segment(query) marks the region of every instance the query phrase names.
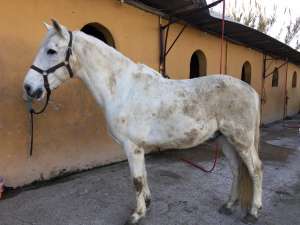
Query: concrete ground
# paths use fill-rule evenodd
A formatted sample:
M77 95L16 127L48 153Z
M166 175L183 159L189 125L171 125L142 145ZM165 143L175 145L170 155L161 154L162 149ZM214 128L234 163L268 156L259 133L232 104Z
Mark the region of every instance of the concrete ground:
M43 184L32 185L6 194L6 198L0 201L0 225L123 225L135 205L133 187L130 177L127 161L109 166L99 168L65 177ZM220 215L216 210L224 203L228 196L231 182L231 174L225 158L220 159L214 172L209 174L204 173L179 160L179 158L191 159L195 162L210 167L212 163L212 143L207 143L189 150L180 150L157 153L147 156L147 167L150 185L153 199L151 208L146 218L139 224L144 225L239 225L244 214L239 208L232 216ZM296 126L300 126L300 114L291 120L275 123L262 129L261 157L264 163L263 206L258 225L295 225L300 224L300 134Z

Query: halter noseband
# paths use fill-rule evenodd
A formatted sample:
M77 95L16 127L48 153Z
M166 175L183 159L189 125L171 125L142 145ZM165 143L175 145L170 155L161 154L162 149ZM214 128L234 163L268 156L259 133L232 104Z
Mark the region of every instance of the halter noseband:
M71 31L68 31L70 38L66 52L66 56L64 61L46 70L44 70L32 64L30 68L34 70L43 76L44 86L46 90L47 94L47 96L45 104L41 110L39 111L35 111L32 106L31 101L29 102L28 106L30 114L31 125L30 150L29 152L31 157L32 156L33 146L33 114L39 114L43 113L46 109L50 98L51 92L51 91L48 80L48 75L55 72L58 69L62 67L66 67L71 78L73 77L73 73L72 69L70 65L70 57L72 54L72 42L73 38L72 33Z
M72 69L70 65L70 57L72 53L72 38L73 40L72 32L70 31L68 31L70 38L68 45L68 47L66 52L66 56L64 61L46 70L41 69L33 64L30 68L34 70L43 76L44 84L44 86L47 92L47 97L46 102L43 108L39 111L35 111L31 106L30 111L30 112L34 114L39 114L44 112L48 104L50 98L51 92L51 91L48 80L48 75L55 72L58 69L62 67L66 67L69 73L71 79L73 77L73 73Z

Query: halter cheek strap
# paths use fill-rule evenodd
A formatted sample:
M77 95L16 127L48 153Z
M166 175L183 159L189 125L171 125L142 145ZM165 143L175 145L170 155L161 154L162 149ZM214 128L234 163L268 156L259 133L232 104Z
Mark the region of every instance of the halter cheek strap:
M31 122L31 127L30 156L32 156L33 144L33 114L39 114L43 113L46 109L48 105L50 99L51 91L48 79L48 75L55 72L58 69L62 67L66 67L68 71L70 78L74 77L73 76L73 72L72 69L70 65L70 57L72 54L72 43L73 39L72 32L68 31L70 37L67 50L66 51L66 56L64 61L53 66L46 70L44 70L34 65L31 65L30 69L34 70L43 76L44 86L45 89L47 93L45 105L43 106L41 110L37 111L33 109L33 108L30 101L29 105L29 109Z

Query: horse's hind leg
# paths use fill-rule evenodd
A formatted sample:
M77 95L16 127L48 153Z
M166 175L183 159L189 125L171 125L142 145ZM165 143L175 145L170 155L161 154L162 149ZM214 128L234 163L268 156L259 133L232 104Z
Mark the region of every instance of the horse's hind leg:
M233 209L236 204L238 200L239 193L238 184L238 179L239 173L238 175L239 167L239 159L237 154L233 146L228 142L224 136L220 136L222 137L219 137L218 142L220 145L224 154L228 161L232 172L233 177L230 195L228 200L219 210L219 212L223 214L230 215L233 213Z
M244 219L245 222L254 222L257 220L258 216L259 209L261 209L262 205L262 165L261 160L260 160L258 155L258 151L256 150L254 145L251 146L251 147L246 150L239 151L239 155L242 160L246 166L247 168L252 181L252 185L253 193L251 205L248 213Z
M127 222L126 225L130 225L137 224L140 219L146 215L146 210L147 206L149 206L151 198L150 197L150 191L148 186L146 170L145 168L144 149L139 147L131 142L127 142L123 147L127 156L134 185L136 192L136 209Z

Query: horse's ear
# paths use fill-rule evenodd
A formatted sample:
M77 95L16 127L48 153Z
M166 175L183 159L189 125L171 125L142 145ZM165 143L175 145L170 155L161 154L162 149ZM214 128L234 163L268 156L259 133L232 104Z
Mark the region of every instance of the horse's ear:
M62 31L61 25L54 19L51 19L54 29L59 33L63 32Z
M52 19L51 19L54 31L60 36L65 39L67 39L68 35L68 30L63 26L59 24L56 20Z
M45 22L43 23L46 28L48 31L53 28L53 27Z

